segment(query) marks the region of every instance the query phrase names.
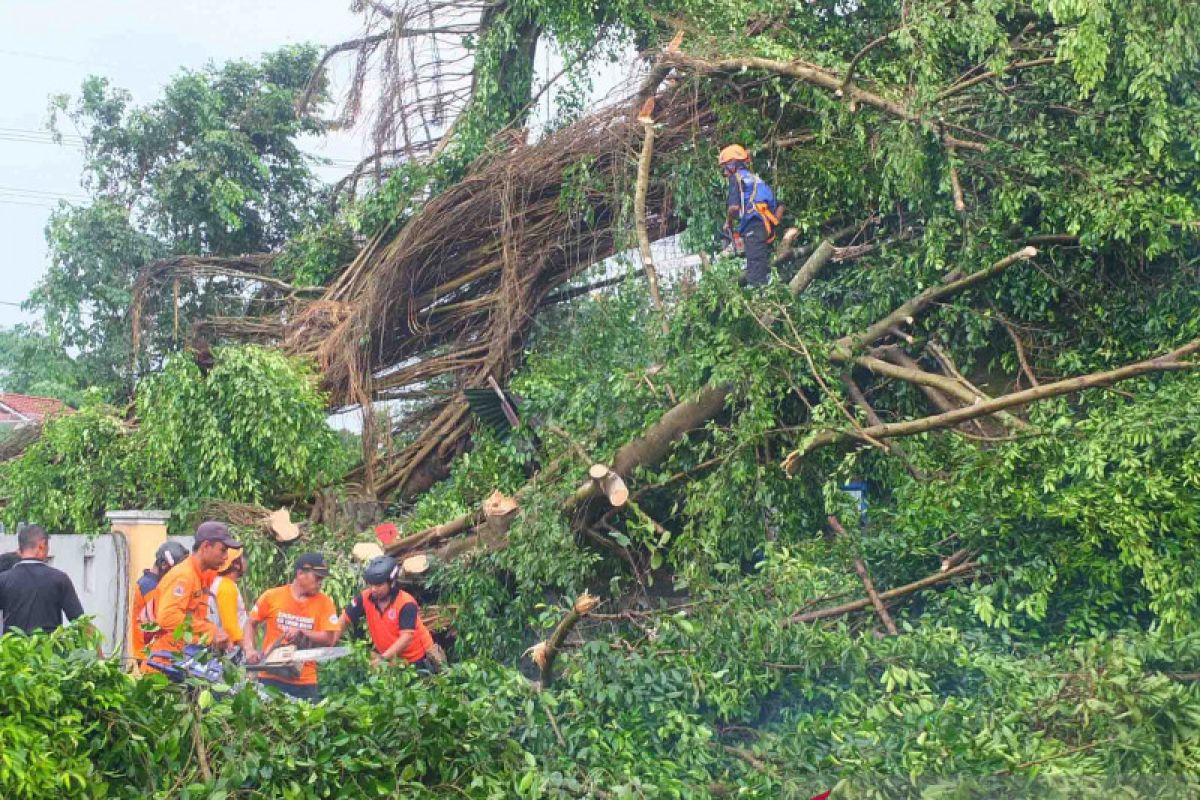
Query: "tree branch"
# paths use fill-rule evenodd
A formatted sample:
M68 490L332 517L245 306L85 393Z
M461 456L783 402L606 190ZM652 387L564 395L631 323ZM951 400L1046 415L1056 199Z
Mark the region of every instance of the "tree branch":
M972 78L957 83L945 90L936 97L935 102L941 102L969 89L978 84L990 79L1021 70L1055 64L1058 58L1049 57L1013 63L1005 66L998 70L986 72Z
M869 599L879 617L890 635L898 636L899 632L876 590L864 560L860 557L855 557L854 562L855 569L867 593ZM837 535L844 538L850 538L836 516L831 515L827 517L828 523Z
M1104 387L1114 383L1154 372L1191 370L1200 367L1200 363L1179 360L1200 349L1200 339L1196 339L1169 353L1112 370L1080 376L1010 394L952 411L915 420L874 426L853 432L829 430L822 431L803 446L789 453L783 462L783 468L790 475L795 473L801 460L809 453L821 447L849 439L868 437L879 439L910 436L949 427L1006 409L1040 400L1081 391L1089 388Z
M652 119L642 121L644 136L638 164L637 181L635 190L634 207L635 226L642 263L647 278L650 295L655 307L659 313L663 333L667 334L669 329L665 308L659 290L658 277L653 261L646 219L646 202L649 183L654 143L654 128Z
M879 598L882 602L905 596L974 571L977 565L972 561L939 572L903 586L880 593ZM870 599L862 599L841 605L798 614L787 619L784 624L805 623L840 616L864 609L872 604Z
M843 337L835 342L835 351L844 351L839 357L849 358L852 351L871 344L886 334L892 326L911 322L914 317L934 302L961 291L993 277L1019 261L1031 258L1037 254L1038 250L1030 245L988 267L966 276L928 289L905 303L858 335Z
M902 104L865 90L852 84L842 89L843 78L835 73L810 65L797 62L786 62L754 56L708 60L680 53L665 53L659 61L657 67L675 67L700 71L718 71L729 72L747 69L757 69L788 76L833 92L843 90L851 99L870 106L896 117L921 126L935 135L948 146L984 152L987 147L981 143L958 139L939 130L936 124L911 111Z

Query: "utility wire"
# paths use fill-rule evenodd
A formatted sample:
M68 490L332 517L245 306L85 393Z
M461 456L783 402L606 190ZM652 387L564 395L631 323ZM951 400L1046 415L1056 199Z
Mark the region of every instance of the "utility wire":
M80 193L74 193L55 191L49 191L38 189L19 187L6 186L0 185L0 193L9 194L30 195L52 199L69 199L86 200L91 198L88 195Z

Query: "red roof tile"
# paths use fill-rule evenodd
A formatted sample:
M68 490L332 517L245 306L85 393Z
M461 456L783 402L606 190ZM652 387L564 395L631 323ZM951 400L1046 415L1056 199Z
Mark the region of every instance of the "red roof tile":
M72 409L60 400L53 398L38 397L18 394L0 394L0 404L9 408L21 415L35 421L39 421L48 416L58 413L70 413ZM9 416L6 414L0 414L0 416ZM1 413L4 408L0 408Z

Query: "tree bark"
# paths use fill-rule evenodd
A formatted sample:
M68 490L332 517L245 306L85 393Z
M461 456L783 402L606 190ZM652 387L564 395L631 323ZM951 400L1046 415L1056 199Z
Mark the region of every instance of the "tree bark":
M879 594L879 600L886 601L905 596L974 571L977 565L972 561L934 574L905 585ZM785 624L805 623L845 615L869 607L873 602L869 599L862 599L836 606L797 614L786 620Z
M875 588L864 560L860 557L855 557L854 562L855 569L862 583L870 601L889 634L895 636L900 634ZM836 516L830 515L827 519L828 523L838 536L848 539L849 537L847 533Z
M856 431L824 431L804 446L789 453L783 461L783 467L789 475L794 474L804 456L821 447L849 439L864 437L879 439L909 436L949 427L1003 410L1039 400L1077 392L1090 388L1107 386L1117 382L1155 372L1188 370L1200 367L1200 362L1180 361L1181 358L1200 350L1200 339L1196 339L1169 353L1112 370L1080 376L1014 393L952 411L915 420L874 426Z

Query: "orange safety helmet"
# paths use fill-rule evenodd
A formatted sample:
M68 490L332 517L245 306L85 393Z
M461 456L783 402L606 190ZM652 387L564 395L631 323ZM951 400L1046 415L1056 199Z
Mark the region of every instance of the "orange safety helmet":
M750 158L749 154L743 146L736 144L725 147L721 150L719 156L719 165L723 166L728 163L735 161L741 161L748 162Z

